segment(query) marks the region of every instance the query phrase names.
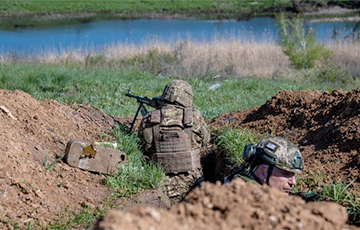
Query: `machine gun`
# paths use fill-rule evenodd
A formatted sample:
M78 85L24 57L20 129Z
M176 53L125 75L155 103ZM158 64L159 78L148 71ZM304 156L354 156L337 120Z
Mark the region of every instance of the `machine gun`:
M142 115L145 116L148 112L145 106L146 105L150 106L156 109L158 109L162 107L164 103L162 97L153 97L155 98L144 97L138 96L131 94L131 90L129 88L127 92L125 95L125 96L133 98L135 98L139 104L138 108L136 112L133 120L129 130L129 132L130 134L132 130L136 120L139 113L140 111Z

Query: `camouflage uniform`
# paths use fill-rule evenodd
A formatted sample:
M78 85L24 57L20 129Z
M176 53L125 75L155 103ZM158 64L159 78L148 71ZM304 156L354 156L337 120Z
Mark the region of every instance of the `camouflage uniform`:
M250 144L245 146L243 157L244 161L248 163L250 168L246 173L245 170L240 170L234 174L229 176L230 177L225 178L225 182L231 180L236 177L244 178L247 181L252 181L259 184L262 184L262 182L258 180L254 174L255 167L261 164L265 164L269 165L267 183L272 172L273 167L275 166L286 171L296 173L301 173L303 165L303 159L299 150L294 144L287 140L281 137L269 137L261 139L257 146Z
M167 174L166 191L170 197L176 197L184 195L192 183L201 175L200 153L201 147L205 146L210 140L210 134L207 126L199 111L192 106L193 93L190 85L184 81L178 80L174 80L165 87L162 97L165 103L162 107L147 114L143 119L139 128L139 136L142 141L146 153L154 162L158 162L164 169Z

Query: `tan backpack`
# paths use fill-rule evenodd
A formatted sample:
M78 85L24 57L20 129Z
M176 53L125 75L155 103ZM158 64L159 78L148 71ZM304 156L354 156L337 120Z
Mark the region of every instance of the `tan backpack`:
M184 108L172 105L168 105L160 110L156 110L151 113L151 118L153 138L155 148L155 152L152 156L152 159L156 162L160 163L167 173L172 173L189 172L200 167L200 148L192 149L192 137L193 115L193 107Z

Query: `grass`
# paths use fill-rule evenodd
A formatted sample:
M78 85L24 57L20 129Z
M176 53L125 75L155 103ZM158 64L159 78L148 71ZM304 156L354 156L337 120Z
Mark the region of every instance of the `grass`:
M303 175L298 176L297 180L297 184L294 188L292 192L293 195L298 195L308 201L329 201L338 203L345 207L347 211L348 215L348 223L350 224L360 226L360 200L357 195L352 189L352 185L354 181L325 181L325 176L318 172L313 172L311 171ZM303 190L305 186L307 189Z
M94 226L96 220L97 220L103 216L106 212L107 208L109 207L109 203L105 203L101 209L95 208L91 208L85 205L76 213L69 213L65 212L60 218L60 219L51 223L46 226L46 229L58 230L67 229L78 229L82 228L86 229L91 227Z
M152 97L161 95L163 88L172 78L162 78L145 73L131 70L113 68L109 69L97 68L84 68L57 66L41 64L40 65L26 64L0 64L0 88L13 90L18 89L26 92L30 94L38 100L53 99L63 103L80 103L87 104L100 109L104 112L111 115L122 117L133 116L138 106L135 100L125 96L126 91L129 87L135 95ZM295 91L307 89L330 90L341 86L334 84L308 82L303 83L286 80L279 80L252 78L248 78L238 79L230 77L225 80L188 79L188 81L193 87L195 93L194 104L202 113L205 118L211 118L223 113L258 106L264 103L275 94L281 90L290 90ZM208 89L215 83L220 84L220 88L213 90ZM348 89L357 85L350 82L344 89Z
M244 162L242 156L243 150L246 144L255 144L259 142L261 135L250 130L242 129L238 130L225 127L219 130L215 130L213 135L214 137L214 143L219 147L225 150L227 159L232 166L233 167L237 167L241 166Z
M252 15L260 16L265 15L272 15L278 12L286 11L291 12L295 10L291 0L263 0L259 1L249 0L144 0L140 1L136 0L87 0L80 1L58 0L49 0L45 1L35 0L2 0L0 3L0 28L11 30L20 27L43 27L74 23L85 23L98 20L123 19L166 18L171 17L183 19L189 17L200 19L244 19L248 18ZM342 1L317 0L308 2L304 1L300 1L304 11L311 11L319 7L335 6L340 5L351 8L356 8L360 5L354 1Z
M48 162L48 153L46 152L45 154L45 158L43 163L43 167L44 166L46 170L54 171L54 165L55 167L57 163L62 160L63 157L56 158L54 161L50 162Z
M24 15L38 15L60 13L79 13L83 12L92 13L121 13L127 15L133 14L148 15L149 13L174 14L190 14L190 15L206 13L226 13L226 14L255 9L260 10L279 8L283 8L290 5L290 0L268 0L260 1L255 4L250 0L236 0L232 1L228 0L171 0L145 0L141 1L131 0L111 0L101 1L97 0L79 1L49 0L47 1L31 0L5 0L1 2L1 9L0 13L3 15L19 16Z
M139 148L140 144L139 138L135 134L128 135L125 130L118 126L114 130L114 135L119 145L121 150L127 153L127 163L120 166L118 173L114 176L108 176L105 182L109 186L114 189L115 193L118 197L129 197L140 192L144 190L154 189L158 188L162 184L165 174L160 166L157 165L150 161L147 161L142 158L142 153Z
M103 1L97 0L77 1L55 0L42 1L36 0L4 0L0 2L0 28L11 30L20 27L44 27L75 23L85 23L99 20L122 19L134 19L174 17L182 19L189 17L195 17L199 19L214 19L243 18L255 12L268 15L275 11L284 10L290 5L290 0L267 0L259 1L254 5L252 0L151 0L144 0L140 1L134 0L109 0Z

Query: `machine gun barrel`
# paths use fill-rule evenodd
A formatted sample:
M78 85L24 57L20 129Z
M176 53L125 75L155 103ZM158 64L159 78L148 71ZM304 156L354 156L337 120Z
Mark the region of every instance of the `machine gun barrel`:
M130 128L129 132L131 132L137 118L139 111L140 111L143 116L147 114L148 112L144 105L144 104L152 107L156 109L158 109L162 107L164 103L162 97L157 97L151 98L147 97L143 97L131 94L131 90L129 88L127 92L125 95L126 96L131 98L135 98L139 104L139 106L136 112L132 123Z

